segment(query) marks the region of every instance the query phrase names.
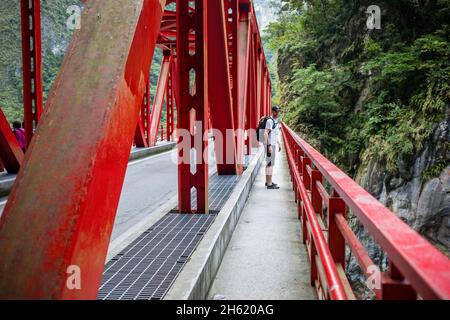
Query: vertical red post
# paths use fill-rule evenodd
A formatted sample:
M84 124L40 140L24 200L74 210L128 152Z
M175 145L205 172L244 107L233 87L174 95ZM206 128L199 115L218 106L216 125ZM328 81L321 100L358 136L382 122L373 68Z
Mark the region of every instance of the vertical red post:
M256 48L255 47L256 63L256 94L257 108L261 110L260 113L265 116L268 116L263 106L261 96L261 85L262 87L261 81L262 77L261 76L262 70L261 56L262 58L261 51L261 50L257 41L255 40L255 44ZM256 35L255 38L256 39Z
M231 88L232 92L232 99L234 118L234 125L237 130L238 126L237 122L239 111L238 106L239 102L238 95L238 69L239 57L238 38L240 35L238 34L239 20L239 6L238 4L239 0L232 0L230 1L225 1L225 7L227 18L227 32L229 60L230 70Z
M169 79L166 88L166 137L167 141L171 141L173 136L174 128L174 99L175 101L174 94L174 81L173 83L174 72L173 61L172 61L169 74Z
M238 59L237 63L238 67L237 84L237 91L238 97L237 106L235 107L236 113L235 127L238 134L236 135L237 141L237 156L241 163L243 162L245 139L244 135L246 116L246 112L245 108L247 100L248 78L250 55L250 47L249 45L251 37L250 28L250 6L242 4L239 8L237 36L238 36L237 44L238 50Z
M179 180L178 196L180 213L208 213L208 166L203 156L208 144L207 136L209 115L208 108L208 98L207 45L206 22L207 14L207 0L197 0L193 1L183 0L177 0L177 64L179 92L179 104L177 105L178 117L177 134L179 138L178 144L179 156L183 159L178 166ZM189 51L189 35L195 35L195 53ZM184 134L191 131L190 111L195 115L195 130L188 135ZM191 202L191 192L195 189L197 201L195 209ZM182 147L186 144L195 151L195 159L191 158L191 153ZM195 167L195 172L191 173L191 161ZM192 85L196 90L190 90ZM189 8L192 2L194 7Z
M149 132L150 128L149 126L150 120L149 122L150 116L150 81L148 80L145 87L145 93L143 98L141 110L139 119L137 124L134 141L136 147L141 148L147 148L149 145L149 139L150 135Z
M302 159L302 163L303 169L302 167L303 182L307 190L311 191L311 187L310 189L311 183L311 177L308 172L307 167L307 166L311 166L312 163L310 159L306 156L305 155Z
M407 280L404 277L395 265L390 261L390 267L388 272L382 274L381 288L380 292L381 296L376 297L379 299L386 300L417 300L417 293Z
M248 75L247 92L246 113L246 117L245 128L248 134L246 143L247 151L248 156L251 152L251 148L254 147L257 142L255 138L252 136L252 132L248 131L252 128L252 115L256 107L255 94L255 90L254 83L255 85L254 66L254 62L255 58L254 56L253 33L250 25L250 34L253 34L250 38L249 48L250 54L249 58Z
M323 183L323 177L320 171L318 170L312 170L311 179L311 201L314 208L316 214L320 214L320 216L323 216L323 200L321 195L317 186L317 182Z
M24 106L24 123L28 146L33 136L34 129L37 125L42 112L42 86L41 63L41 32L40 9L40 0L21 0L22 45L23 82Z
M169 78L170 71L173 59L169 51L164 51L164 55L161 67L158 83L155 94L152 108L150 118L150 127L149 132L150 136L149 141L149 146L154 146L157 142L160 123L164 102L165 93L167 85Z
M150 108L151 104L151 97L150 80L148 80L146 84L145 95L144 97L141 116L141 120L143 124L145 139L147 146L149 146L150 142L150 126L151 112Z
M266 80L266 73L265 68L263 63L263 69L261 83L261 103L263 107L266 112L266 114L270 114L270 112L268 112L266 96L267 81Z
M228 48L229 48L226 24L226 17L224 9L223 1L210 1L208 9L208 21L210 22L207 29L209 42L208 45L208 65L209 83L208 90L210 118L212 124L217 134L221 133L222 139L215 139L215 147L218 175L234 175L241 172L238 167L236 152L236 142L234 138L228 138L227 131L235 132L235 118L238 116L233 108L233 100L230 79L230 72ZM236 0L229 2L230 5L238 1ZM234 10L231 16L235 16ZM233 33L233 37L237 36Z
M250 54L249 77L249 85L248 87L250 100L249 103L249 118L246 120L249 121L249 129L256 129L260 117L261 111L259 104L258 106L257 91L257 60L255 42L255 34L251 26L250 39ZM253 136L251 145L254 147L258 147L259 143Z
M346 207L345 203L341 198L337 197L331 197L328 201L328 229L329 227L328 236L328 244L335 263L340 263L345 271L345 240L340 231L336 223L336 215L341 214L345 219L346 215Z

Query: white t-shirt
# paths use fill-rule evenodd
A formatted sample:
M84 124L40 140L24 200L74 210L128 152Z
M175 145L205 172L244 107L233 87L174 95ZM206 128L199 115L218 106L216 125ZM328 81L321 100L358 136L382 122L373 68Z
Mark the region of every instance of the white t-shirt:
M278 119L269 118L266 123L266 129L269 130L270 130L269 137L269 141L272 146L276 146L279 142L279 134L280 132ZM275 123L275 127L274 129L274 125Z

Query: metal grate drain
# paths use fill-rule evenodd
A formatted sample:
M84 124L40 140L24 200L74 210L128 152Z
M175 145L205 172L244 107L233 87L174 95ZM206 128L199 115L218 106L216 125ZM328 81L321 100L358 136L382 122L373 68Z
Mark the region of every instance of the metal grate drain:
M240 178L239 176L215 176L210 177L209 188L210 214L204 215L198 215L180 214L173 210L165 216L158 222L141 235L125 249L106 264L97 299L106 300L158 300L162 299L181 270L229 197ZM193 200L195 204L195 195Z
M145 232L123 251L106 264L98 295L98 299L127 300L143 300L162 299L178 273L193 251L217 215L195 215L175 214L171 213L167 215L156 224Z
M240 178L240 176L224 176L212 175L209 180L209 208L210 212L220 211L225 203L228 199L233 191L236 185ZM194 191L191 196L192 209L195 210L196 209L197 199L196 194ZM176 212L177 208L174 209Z
M209 191L209 206L210 210L220 211L226 202L229 198L241 176L213 176L210 182Z

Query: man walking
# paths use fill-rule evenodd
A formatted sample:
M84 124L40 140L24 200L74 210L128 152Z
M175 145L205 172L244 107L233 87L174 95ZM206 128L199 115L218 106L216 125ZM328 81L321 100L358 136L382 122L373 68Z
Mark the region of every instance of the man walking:
M272 111L272 116L267 119L266 125L264 133L264 144L266 152L266 184L267 189L275 190L280 188L277 184L273 182L272 178L273 174L273 170L277 156L277 152L281 152L281 146L279 134L280 134L280 127L278 119L280 112L280 108L276 106L273 106Z

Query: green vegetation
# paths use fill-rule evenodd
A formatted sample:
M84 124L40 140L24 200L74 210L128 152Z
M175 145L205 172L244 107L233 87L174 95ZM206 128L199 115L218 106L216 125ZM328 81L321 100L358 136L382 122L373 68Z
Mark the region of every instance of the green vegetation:
M0 11L2 14L0 17L0 105L5 113L9 121L23 118L22 73L20 14L20 1L12 0L2 0L0 3ZM42 18L41 16L42 36L42 75L43 81L44 99L47 97L54 79L55 79L64 55L67 45L72 33L66 26L66 21L69 16L65 10L71 5L82 3L78 0L49 0L41 2Z
M307 136L310 141L330 158L352 174L356 172L358 166L371 158L385 163L388 172L395 173L399 157L417 154L440 121L446 120L450 103L450 27L446 24L450 19L450 0L430 1L425 4L413 5L411 1L378 1L382 11L382 29L369 31L366 26L368 1L318 0L283 0L278 23L272 23L266 31L270 49L278 51L278 100L285 109L285 120L293 127Z
M23 118L22 69L21 44L20 13L20 1L16 0L0 0L0 33L0 106L10 122ZM66 22L69 15L66 11L69 6L74 5L81 5L81 0L46 0L41 2L42 50L42 71L44 98L45 100L57 75L70 39L73 32L67 29ZM155 57L152 66L151 75L152 94L157 84L162 54L158 49L155 53Z
M427 181L432 179L438 177L449 164L449 162L448 161L444 161L442 160L437 163L431 168L423 172L422 177L424 181Z

